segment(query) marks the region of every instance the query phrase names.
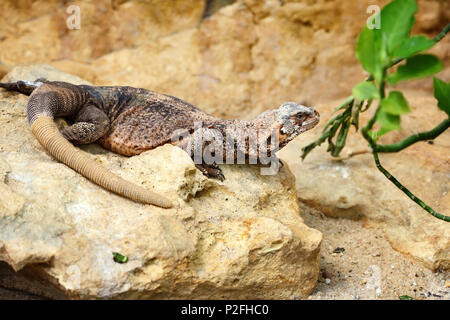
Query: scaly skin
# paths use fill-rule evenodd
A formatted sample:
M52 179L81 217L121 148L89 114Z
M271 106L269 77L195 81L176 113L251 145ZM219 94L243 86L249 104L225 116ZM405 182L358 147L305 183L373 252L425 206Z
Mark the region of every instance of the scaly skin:
M213 154L229 164L230 159L225 157L227 150L232 150L231 160L237 161L239 155L243 155L250 163L256 163L260 157L262 152L269 157L301 133L314 127L319 122L319 114L312 109L292 103L285 103L275 110L265 112L252 121L238 120L225 120L212 116L177 98L148 90L130 87L74 85L69 83L48 81L40 79L35 82L19 81L15 83L0 83L0 87L30 95L27 108L27 117L35 135L40 134L46 137L36 137L51 154L96 183L112 191L141 202L154 204L164 207L171 207L170 201L155 194L143 201L142 190L135 191L138 195L134 197L123 191L130 186L114 188L114 183L120 184L126 182L117 180L117 176L108 177L102 168L97 171L103 173L100 178L95 176L97 170L93 167L87 171L88 161L86 157L81 160L82 165L76 163L68 163L74 150L56 147L64 143L55 135L59 135L46 119L63 116L74 123L61 131L62 136L73 144L86 144L97 142L107 149L126 156L132 156L168 143L181 147L193 158L196 146L201 148L201 155L206 150L214 150ZM204 162L195 164L205 175L223 180L224 176L215 162L209 163ZM173 138L180 132L184 135L182 140ZM56 154L64 150L64 156ZM217 139L218 135L228 139ZM38 131L36 126L45 128ZM223 151L220 155L215 153Z

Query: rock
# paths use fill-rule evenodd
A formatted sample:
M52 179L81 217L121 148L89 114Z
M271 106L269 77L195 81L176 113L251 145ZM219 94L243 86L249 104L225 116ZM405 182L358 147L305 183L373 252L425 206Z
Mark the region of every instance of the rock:
M408 198L377 170L371 154L360 155L344 161L334 161L326 151L326 143L309 154L302 164L300 157L301 148L319 137L323 126L333 110L342 100L329 104L316 106L322 120L318 127L300 136L280 152L280 157L288 163L296 178L296 186L299 198L303 201L319 209L329 216L364 220L367 227L382 229L393 248L416 260L432 270L442 269L446 270L450 269L450 224L433 217ZM380 154L380 159L383 166L416 195L437 211L446 215L450 214L449 174L450 170L449 156L450 152L450 130L447 130L430 144L423 142L417 143L399 153L393 154ZM435 99L431 96L425 97L410 91L405 94L414 112L402 117L402 131L389 133L379 141L384 144L397 142L415 133L430 130L444 119L445 114L437 108ZM364 139L352 129L343 155L351 151L368 149ZM362 123L367 123L367 114L363 114Z
M7 0L0 5L0 63L8 65L46 62L98 85L128 85L147 88L177 96L218 116L250 118L264 110L278 107L283 101L296 101L314 105L338 98L363 79L364 75L354 53L356 37L369 16L366 9L374 2L369 0L344 0L317 1L241 0L215 11L230 0L123 1L97 1L93 3L87 0L64 4L56 1L34 1L30 11L30 3ZM412 33L434 36L448 23L450 15L446 2L438 0L418 0L419 10L416 16L417 24ZM80 30L69 30L65 24L69 15L65 11L71 3L79 5L82 15ZM450 58L447 54L450 41L448 37L430 51L441 57L446 65L450 65ZM406 85L418 90L433 91L428 81L419 81ZM445 79L450 77L450 67L438 77ZM203 19L206 2L210 3L205 14L216 13ZM385 0L376 3L381 6L389 2Z
M275 108L283 101L297 101L313 105L343 96L343 92L350 92L353 85L365 78L354 53L355 40L368 16L365 10L371 2L359 1L356 7L353 1L336 1L316 2L308 4L292 1L264 1L244 0L225 7L201 22L198 27L160 38L149 44L110 53L91 62L96 75L93 83L105 85L113 84L140 86L175 95L216 115L226 117L252 118L263 110ZM449 41L445 40L431 51L450 62L446 56ZM435 6L423 6L423 14L438 14L442 4L434 0ZM447 23L438 19L433 30L426 28L431 36ZM432 91L428 82L420 81L414 86L418 89ZM449 71L444 71L441 77L445 78Z
M220 298L246 299L301 298L309 295L317 281L319 272L318 263L322 233L306 226L300 216L294 178L286 164L276 176L261 176L257 166L236 165L222 166L226 179L223 183L206 178L195 167L191 159L179 148L166 145L131 158L126 158L105 150L95 144L83 147L95 160L126 179L165 195L177 205L168 210L133 202L111 193L95 185L46 153L33 136L25 119L26 96L1 90L0 95L0 238L0 259L17 272L0 265L0 285L15 286L48 297L92 298L183 299ZM18 68L6 77L12 81L18 75L28 80L45 75L49 80L60 79L77 83L80 79L43 66ZM118 252L128 257L128 263L114 263L112 252ZM27 286L22 283L33 274L35 283Z
M48 65L38 64L31 67L17 67L11 70L2 80L4 82L13 82L18 80L22 80L33 81L39 78L44 78L49 80L69 82L78 85L85 84L89 85L89 82L76 76L65 73L60 71L56 68Z
M101 0L93 2L88 0L62 2L58 1L23 1L19 3L13 0L7 0L0 3L1 28L0 33L0 61L9 65L25 64L55 61L62 59L68 59L80 62L88 62L107 53L127 47L137 46L153 42L157 38L196 26L201 20L205 6L205 0L184 0L120 1ZM77 10L79 14L79 28L72 27Z
M10 70L10 68L6 67L8 66L2 65L0 63L0 78L3 78Z
M354 54L356 37L369 16L365 10L374 2L369 0L353 1L242 0L221 8L221 3L232 2L228 0L118 1L95 1L81 0L76 2L4 0L0 2L0 78L16 64L46 63L79 77L64 78L80 83L85 80L98 85L128 85L147 88L177 96L219 116L249 118L266 109L275 107L286 101L296 101L318 107L323 119L327 119L338 98L351 92L351 88L365 77ZM320 127L306 134L289 145L284 157L297 176L296 185L299 198L335 217L363 218L368 226L384 229L387 237L394 248L422 262L430 268L448 268L449 244L447 227L425 213L388 182L376 169L370 156L360 156L343 163L335 163L323 149L313 152L303 164L299 164L300 147L319 135ZM415 193L443 213L449 214L448 175L448 149L442 139L448 138L448 134L438 139L433 147L422 143L395 155L382 155L382 162ZM0 103L8 103L8 110L0 109L1 141L24 139L16 143L0 143L0 153L42 155L42 150L31 135L21 136L30 129L23 123L17 127L17 119L22 119L26 97L1 92ZM2 219L22 218L22 212L34 212L29 200L19 189L10 185L10 170L19 170L3 158L0 164L0 189L7 205L0 205ZM450 11L447 2L438 0L417 0L419 8L412 34L436 35L449 21ZM434 101L422 97L433 93L430 79L399 84L400 89L414 89L418 95L416 107L423 103L432 108L420 109L427 117L416 116L404 124L404 131L387 137L393 141L414 132L411 128L430 128L440 120L441 116L428 117L430 110L436 110ZM177 196L193 208L196 197L208 194L210 189L220 187L204 185L196 179L177 190ZM442 79L450 79L449 36L429 51L441 57L446 68L437 76ZM82 17L80 30L69 30L65 24L69 14L65 11L72 3L80 6ZM89 147L97 159L118 170L124 158L103 154L102 149ZM29 261L46 261L59 247L57 243L39 248ZM49 69L24 68L19 78L37 70L29 79L45 74L55 77L68 77ZM348 146L354 150L366 147L363 141L351 138ZM72 181L91 189L84 179L71 177ZM65 170L52 183L74 172ZM58 234L62 232L52 224L50 231ZM376 4L382 6L389 1L383 0ZM124 202L117 207L124 208L128 202ZM44 278L48 278L48 271L43 271ZM55 165L49 156L46 161ZM92 187L97 195L102 192ZM158 188L166 189L163 182Z

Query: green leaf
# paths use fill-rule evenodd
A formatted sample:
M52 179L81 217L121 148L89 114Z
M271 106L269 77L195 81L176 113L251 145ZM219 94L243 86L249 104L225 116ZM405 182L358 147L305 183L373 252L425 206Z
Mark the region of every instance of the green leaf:
M423 54L419 54L407 59L406 64L402 65L398 68L397 72L390 74L387 78L389 84L394 85L401 81L403 81L426 77L434 74L440 72L443 68L443 64L437 57L433 55Z
M112 252L113 258L114 261L118 263L126 263L128 261L128 257L117 252Z
M389 96L381 101L381 107L383 112L388 113L394 115L400 115L405 114L410 112L410 109L408 103L401 92L397 91L393 91L389 93Z
M442 111L446 112L449 117L450 117L450 82L446 83L435 77L434 78L434 96L438 101L438 106Z
M424 36L414 36L408 39L407 39L394 51L393 56L399 58L407 58L413 55L422 51L425 51L431 48L435 43L435 41Z
M370 29L365 26L358 37L356 48L356 55L361 64L364 69L373 76L378 81L380 81L382 72L381 61L382 57L384 53L382 43L381 33L380 30L374 29Z
M406 295L403 295L398 297L400 301L401 300L413 300L415 299L410 296Z
M415 0L395 0L386 5L381 11L381 28L382 32L387 38L387 48L389 53L393 53L396 48L400 46L405 39L409 38L409 34L414 22L414 15L417 11L417 5Z
M373 82L364 81L354 86L352 95L357 99L360 100L378 99L379 97L378 89L377 88Z
M377 136L380 137L385 134L391 131L395 130L400 129L400 116L387 113L382 110L380 110L377 115L377 120L380 125L381 125L381 129L377 132Z

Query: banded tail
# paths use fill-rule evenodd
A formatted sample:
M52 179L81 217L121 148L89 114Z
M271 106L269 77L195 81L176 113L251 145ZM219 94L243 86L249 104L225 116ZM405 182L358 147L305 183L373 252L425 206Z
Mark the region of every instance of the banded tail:
M74 146L62 136L52 118L45 116L40 116L32 123L32 131L42 146L54 157L91 181L104 188L125 197L142 203L155 205L164 208L168 208L172 207L171 201L160 195L123 179L95 162L82 151Z
M39 80L35 82L19 81L12 83L0 83L0 87L12 91L17 91L30 96L27 106L27 117L33 133L42 146L55 158L98 185L106 189L129 199L146 204L150 204L164 208L172 208L172 203L169 199L121 178L92 160L86 153L72 145L69 141L65 139L53 121L54 116L76 114L86 101L86 93L78 86L62 82L51 82L47 81L41 82Z

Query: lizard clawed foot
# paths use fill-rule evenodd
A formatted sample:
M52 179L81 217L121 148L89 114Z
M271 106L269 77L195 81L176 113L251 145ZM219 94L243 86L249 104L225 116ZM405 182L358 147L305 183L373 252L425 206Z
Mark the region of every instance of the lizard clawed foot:
M203 174L209 178L213 178L218 179L223 182L225 180L225 176L224 176L222 171L218 166L217 164L212 164L210 165L206 164L196 164L197 169L201 171Z

